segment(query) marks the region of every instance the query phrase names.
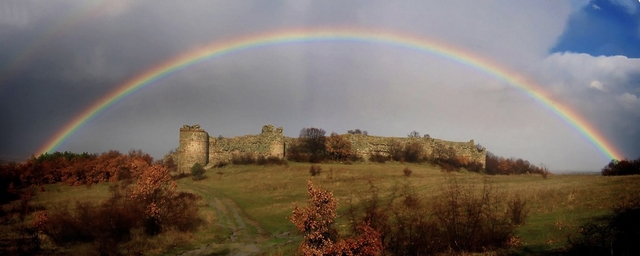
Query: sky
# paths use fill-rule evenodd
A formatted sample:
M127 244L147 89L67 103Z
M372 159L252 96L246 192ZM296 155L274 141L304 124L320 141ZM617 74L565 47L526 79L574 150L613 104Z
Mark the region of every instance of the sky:
M256 1L54 0L0 0L0 159L21 161L35 154L84 111L128 81L163 63L207 45L281 31L318 29L363 31L398 34L433 42L466 52L530 81L533 90L544 93L549 100L572 111L625 158L640 158L640 2L636 0L556 1L448 1L312 1L306 0ZM596 143L556 112L524 90L478 67L437 54L392 44L367 41L316 40L251 48L212 58L173 72L120 99L94 116L72 133L53 150L96 153L140 149L157 158L178 147L179 128L185 124L199 124L213 136L229 137L259 133L265 123L283 127L285 136L297 137L303 127L314 127L339 133L358 128L372 135L405 137L414 130L432 137L452 141L474 141L498 156L521 158L547 167L554 172L598 171L611 160Z

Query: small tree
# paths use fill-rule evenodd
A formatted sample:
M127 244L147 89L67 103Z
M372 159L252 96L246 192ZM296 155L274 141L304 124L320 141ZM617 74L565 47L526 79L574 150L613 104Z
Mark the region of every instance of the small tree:
M306 207L300 208L295 203L293 213L289 220L297 227L299 231L303 233L304 239L300 246L300 250L303 255L323 255L323 251L331 247L333 244L337 235L337 232L334 227L334 222L337 215L336 211L337 207L337 202L334 198L332 192L314 188L312 182L308 180L307 184L308 188L309 200Z
M318 162L322 161L326 154L326 140L325 133L326 133L323 129L317 128L303 128L300 133L299 138L299 142L302 149L308 153L310 157L309 162Z
M159 234L162 230L162 223L167 220L167 215L170 209L170 200L174 194L176 183L172 181L167 168L163 166L155 165L146 169L142 174L131 191L131 198L144 210L145 214L144 224L146 233L150 235L154 235Z
M366 223L359 225L357 229L358 236L354 238L341 239L337 240L337 232L334 226L335 219L337 215L336 211L337 207L337 201L331 192L314 188L312 182L308 181L309 202L305 208L300 208L294 203L293 215L288 219L302 232L304 237L299 249L302 255L378 255L382 250L382 243L380 237L380 233L372 228Z
M326 140L326 149L328 154L330 155L332 160L336 161L340 161L347 160L352 154L352 147L351 142L344 137L333 132Z
M207 177L205 175L205 170L203 166L199 163L195 163L191 168L191 173L193 181L194 180L201 180Z
M408 136L410 138L420 138L420 133L417 131L413 131L409 133Z

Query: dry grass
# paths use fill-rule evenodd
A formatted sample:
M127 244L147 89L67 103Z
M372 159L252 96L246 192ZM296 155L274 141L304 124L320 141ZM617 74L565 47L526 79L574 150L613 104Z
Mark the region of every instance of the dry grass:
M518 194L528 201L529 215L525 225L516 230L522 247L518 250L532 253L565 247L567 234L575 233L579 226L594 217L609 213L611 208L627 195L640 194L640 176L550 175L545 179L540 175L490 176L469 172L442 172L439 167L426 164L407 164L391 162L385 164L367 163L357 163L352 165L336 164L321 164L322 170L330 170L313 177L309 175L310 164L290 162L287 166L230 166L207 170L206 179L196 182L189 179L178 180L178 189L202 195L200 215L208 222L190 237L179 236L179 241L191 243L189 245L175 248L171 246L171 234L166 238L160 237L150 245L140 245L151 249L152 255L164 250L173 253L214 244L228 244L247 242L257 243L261 251L269 255L285 255L293 253L301 240L294 227L286 218L291 215L293 201L303 205L307 199L306 181L311 179L316 186L333 192L339 203L338 213L344 213L350 200L357 201L359 195L367 191L371 181L384 195L409 182L418 193L427 197L437 194L450 179L455 178L460 183L481 185L484 179L488 179L496 188L504 190L509 195ZM47 208L65 201L73 202L77 200L103 200L110 196L107 184L97 184L90 188L61 185L45 185L45 192L37 192L33 202L44 204ZM235 204L236 214L245 221L244 237L237 241L228 240L234 231L226 212L215 209L215 201L221 198L227 198ZM404 175L404 168L410 168L412 172L410 178ZM338 225L346 225L339 219Z

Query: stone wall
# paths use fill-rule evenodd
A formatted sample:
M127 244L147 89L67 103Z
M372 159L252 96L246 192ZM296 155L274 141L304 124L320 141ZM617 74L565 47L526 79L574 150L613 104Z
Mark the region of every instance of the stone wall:
M261 133L256 135L248 135L229 138L220 138L210 137L199 125L191 126L185 125L180 130L180 142L178 162L179 172L187 172L195 162L214 165L221 162L230 162L234 155L241 155L250 154L256 157L260 156L284 158L286 153L286 145L292 145L296 138L283 137L283 128L275 128L271 125L263 126ZM478 150L473 140L466 142L453 142L430 138L384 137L359 134L343 134L351 143L356 154L366 160L373 154L377 153L389 156L390 146L397 143L404 145L415 142L422 144L425 154L431 154L435 148L452 148L460 158L469 162L479 162L485 167L486 149Z
M209 136L207 132L201 129L199 125L184 125L180 130L180 137L178 151L178 173L189 173L192 166L197 162L204 166L208 163L209 149Z
M230 162L234 155L244 155L248 153L253 155L255 157L263 156L264 157L277 157L283 159L285 155L285 145L282 126L275 129L273 125L265 125L262 129L261 133L256 135L248 135L229 138L211 138L209 141L209 162L213 164L221 162Z
M356 154L364 159L368 159L370 155L375 154L389 155L391 145L396 144L405 145L416 142L423 146L423 150L427 155L431 155L435 148L453 148L453 149L458 157L467 162L478 162L482 164L483 168L485 167L486 157L486 149L478 150L473 140L466 142L454 142L430 138L425 138L421 137L417 138L399 137L384 137L359 134L343 134L351 143Z

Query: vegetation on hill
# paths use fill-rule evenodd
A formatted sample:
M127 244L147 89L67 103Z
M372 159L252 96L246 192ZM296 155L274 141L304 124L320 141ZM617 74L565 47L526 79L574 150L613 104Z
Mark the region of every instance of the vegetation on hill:
M609 177L590 175L555 175L543 180L536 175L493 176L476 173L466 168L458 172L444 172L442 156L439 163L428 159L416 164L401 160L383 164L364 162L346 165L334 160L341 154L337 150L321 163L314 164L290 162L283 165L249 165L227 166L210 170L198 168L193 176L207 177L201 180L171 178L167 162L160 164L138 150L123 154L113 151L98 155L66 153L47 154L24 162L1 165L2 184L3 204L0 210L0 225L7 231L0 235L0 251L4 254L152 254L190 252L197 254L266 254L323 253L342 255L382 252L387 255L416 255L486 251L510 254L537 254L547 252L581 255L587 252L613 252L622 255L634 255L640 250L630 237L637 237L640 201L639 176ZM489 174L536 174L539 168L521 159L505 159L489 154L497 171ZM623 160L604 167L614 169L632 165L636 162ZM401 147L399 156L403 158L416 153ZM346 147L339 140L334 143L338 149Z
M629 175L633 175L640 174L640 157L635 160L629 160L625 159L621 160L613 160L608 164L601 170L602 175L606 176Z
M486 158L486 162L485 173L493 175L499 175L522 174L540 174L546 177L550 172L543 166L540 167L530 163L529 161L518 158L506 158L497 156L490 152L487 152Z
M154 237L167 232L192 233L202 222L196 203L200 197L189 192L176 192L176 184L169 175L169 169L164 165L152 163L153 158L139 150L123 154L113 151L98 155L85 153L77 154L68 152L47 154L32 158L24 163L2 165L0 171L3 179L2 194L12 196L2 201L5 205L0 210L1 224L11 226L0 241L7 241L11 244L4 246L0 245L0 252L12 254L23 254L56 252L61 248L76 244L92 244L84 253L110 255L141 253L154 247L141 246ZM70 205L68 200L52 205L48 202L32 203L35 193L31 188L39 186L39 193L47 193L45 186L49 184L66 184L70 186L84 185L88 188L98 183L109 183L109 197L100 202L93 201L83 198ZM20 197L19 204L10 201Z

